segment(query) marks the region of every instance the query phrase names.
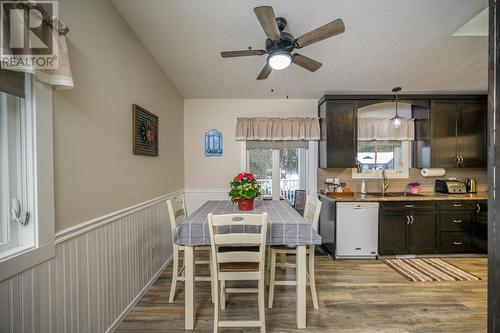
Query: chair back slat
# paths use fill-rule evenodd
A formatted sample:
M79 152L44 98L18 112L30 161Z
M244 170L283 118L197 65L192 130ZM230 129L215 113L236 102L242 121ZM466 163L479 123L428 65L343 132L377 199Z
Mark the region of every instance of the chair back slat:
M236 252L224 252L220 253L220 251L217 255L217 262L219 263L242 262L260 262L260 253L258 252L238 251L234 251Z
M226 234L214 234L214 243L219 246L224 245L253 245L253 246L261 244L261 238L262 238L260 233L256 234L244 233L228 233Z
M322 202L316 197L311 196L313 195L307 195L305 207L304 212L304 218L310 223L311 223L312 228L316 231L318 230L318 223L321 210Z
M224 214L222 215L212 215L212 222L213 226L242 226L251 225L262 226L262 214Z
M213 260L218 274L218 264L225 263L259 263L263 272L268 216L266 212L262 214L230 214L218 215L208 214L208 219ZM258 246L258 251L254 250ZM219 250L224 247L224 251ZM234 248L233 252L230 248Z

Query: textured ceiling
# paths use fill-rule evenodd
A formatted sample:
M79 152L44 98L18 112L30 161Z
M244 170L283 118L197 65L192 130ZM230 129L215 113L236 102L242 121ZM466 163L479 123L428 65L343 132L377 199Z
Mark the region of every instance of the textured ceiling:
M393 86L403 86L403 93L430 92L485 92L487 88L487 37L459 37L451 35L487 7L487 0L309 0L254 1L250 0L112 0L116 7L185 98L284 98L288 92L289 98L318 98L327 93L351 93L389 92ZM219 51L245 49L250 46L256 49L263 48L265 36L253 12L253 6L272 5L277 16L284 16L288 22L287 31L297 36L337 18L343 18L346 28L344 34L304 48L300 52L323 63L323 67L313 74L293 64L289 69L273 73L267 81L256 81L256 77L266 61L265 56L222 59Z

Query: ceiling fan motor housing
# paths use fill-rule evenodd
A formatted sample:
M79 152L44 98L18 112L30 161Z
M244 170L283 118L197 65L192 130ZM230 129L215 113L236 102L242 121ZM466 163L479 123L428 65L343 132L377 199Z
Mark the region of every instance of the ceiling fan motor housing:
M278 51L283 51L290 52L290 53L294 50L295 46L295 38L289 33L281 31L281 37L278 41L273 41L269 39L266 40L265 44L265 48L267 53L270 54L274 53Z

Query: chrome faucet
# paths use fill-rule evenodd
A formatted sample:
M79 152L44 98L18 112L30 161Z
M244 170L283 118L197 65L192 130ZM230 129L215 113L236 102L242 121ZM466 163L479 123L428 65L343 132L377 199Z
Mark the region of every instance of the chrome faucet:
M383 169L382 172L381 176L380 185L381 193L385 194L386 191L389 186L388 180L386 174L385 169Z

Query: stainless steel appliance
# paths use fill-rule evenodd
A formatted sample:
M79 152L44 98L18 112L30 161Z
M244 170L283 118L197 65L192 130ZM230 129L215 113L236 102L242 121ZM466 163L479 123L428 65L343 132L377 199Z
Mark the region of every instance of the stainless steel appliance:
M344 258L376 258L378 254L378 232L379 202L340 202L336 204L337 212L337 222L336 245L335 258L339 259Z
M466 190L469 193L476 193L477 191L476 182L474 178L466 178L465 182Z
M453 194L458 194L467 193L465 183L460 181L454 180L436 180L435 183L435 192Z

